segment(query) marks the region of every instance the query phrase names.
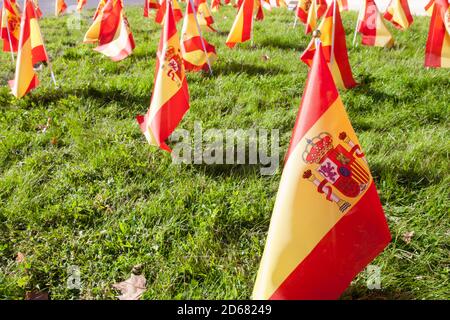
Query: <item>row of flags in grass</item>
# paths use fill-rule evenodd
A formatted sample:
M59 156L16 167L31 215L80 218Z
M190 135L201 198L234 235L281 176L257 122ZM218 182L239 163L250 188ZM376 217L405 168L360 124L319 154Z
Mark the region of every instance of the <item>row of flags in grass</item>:
M318 28L319 32L300 57L310 68L286 158L265 247L254 287L253 299L337 299L356 275L386 247L391 237L373 179L364 154L341 101L337 87L348 89L356 85L348 60L345 33L340 14L346 2L334 0L321 14L323 18ZM137 121L148 142L166 151L171 151L166 142L189 108L189 94L186 71L208 69L216 57L215 48L202 37L197 16L202 1L188 0L180 40L176 25L175 1L163 0L158 7L162 27L156 62L153 91L149 108L146 114L137 116ZM120 60L132 53L134 42L121 0L107 0L100 3L96 11L93 23L85 35L85 42L97 44L96 50L115 60ZM32 0L25 0L17 43L18 54L15 78L10 84L14 95L20 97L37 85L38 79L33 67L36 63L49 62L39 29L37 10ZM430 30L432 39L427 46L431 63L445 65L443 49L447 44L444 31L448 36L448 1L434 0ZM262 2L258 0L242 0L227 42L229 47L250 39L254 17L262 18ZM400 27L402 22L396 18L396 11L391 11L390 16ZM378 14L375 14L372 26L378 28ZM365 14L360 21L370 28ZM3 34L3 20L6 11L2 11L2 39L6 40ZM364 13L373 1L367 0ZM13 29L8 22L7 32L12 33ZM13 43L9 41L10 51L14 51ZM14 4L14 0L7 0L9 5Z
M325 56L330 65L335 82L339 88L348 89L356 86L348 59L344 29L341 21L340 12L348 9L347 0L338 0L328 5L326 0L299 0L296 10L296 19L305 24L306 34L318 28L325 52ZM130 26L124 12L122 0L100 0L93 17L94 21L85 36L84 42L96 44L95 50L102 53L115 61L119 61L131 54L135 46ZM216 49L201 35L201 30L216 32L211 11L206 0L193 0L191 5L186 6L186 12L183 24L182 41L182 57L187 71L211 70L211 65L216 59ZM394 42L393 38L386 25L385 20L391 22L397 29L406 30L412 24L413 18L410 12L407 0L391 0L384 15L380 13L374 0L364 0L361 4L354 40L358 31L362 37L362 44L372 46L391 47ZM429 33L426 48L425 67L450 67L450 60L449 5L447 0L430 0L426 7L431 17ZM264 20L263 8L285 7L285 0L237 0L235 4L238 12L226 41L226 45L232 48L238 43L246 42L252 38L254 20ZM1 37L3 41L3 52L11 52L14 61L13 53L18 52L22 20L26 17L21 12L16 0L4 0L1 15ZM156 23L163 24L168 2L170 1L175 23L184 18L178 0L145 0L144 9L144 16L149 17L153 15ZM38 20L42 15L37 0L24 0L25 6L32 6L35 17L30 30L39 30ZM309 66L314 52L314 42L313 39L301 58ZM64 0L55 0L55 15L61 15L67 6ZM220 10L221 0L211 0L213 10ZM29 90L14 93L20 98L35 86L28 86ZM86 0L79 0L77 8L81 11L86 2ZM317 22L322 18L321 23L317 27Z

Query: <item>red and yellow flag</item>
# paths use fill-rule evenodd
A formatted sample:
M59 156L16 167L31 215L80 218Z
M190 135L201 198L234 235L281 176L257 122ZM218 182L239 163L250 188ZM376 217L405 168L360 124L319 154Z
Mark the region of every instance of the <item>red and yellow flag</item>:
M158 0L145 0L144 9L144 17L149 17L149 13L153 10L156 12L160 7Z
M321 45L318 44L306 84L286 159L272 216L269 230L252 297L256 299L337 299L347 287L355 276L385 248L391 238L379 197L364 154L349 120L324 56Z
M164 150L171 152L165 141L173 132L189 108L189 97L188 86L185 74L181 53L181 49L171 4L172 3L168 2L159 44L155 72L155 78L153 92L149 110L145 116L141 115L137 116L137 121L149 144L158 146Z
M308 21L313 18L316 21L321 18L326 11L327 7L326 0L299 0L297 6L296 10L296 14L299 19L303 24L308 25ZM314 17L310 16L313 12L311 12L311 7L314 6ZM307 32L308 33L311 31Z
M327 4L326 0L317 0L317 18L319 19L324 15L327 10L328 5Z
M380 13L379 12L374 0L365 0L361 9L360 14L358 18L358 31L362 36L362 45L384 47L391 48L394 44L394 40L391 34L386 26Z
M311 0L299 0L297 6L296 10L296 14L300 21L304 24L306 24L308 19L308 13L311 5L313 1Z
M56 0L55 3L55 16L57 16L61 15L66 11L67 7L67 6L64 0Z
M77 0L77 12L81 12L84 6L86 5L87 1L88 0Z
M105 55L114 61L118 61L122 60L130 55L135 47L134 39L130 29L128 21L124 13L122 5L122 0L107 0L106 4L99 13L91 26L88 30L84 38L84 43L94 43L99 45L93 50L95 50Z
M413 20L407 0L391 0L388 6L384 15L384 18L389 21L398 29L402 30L406 30L413 22Z
M37 19L40 19L42 16L43 15L39 5L39 0L33 0L33 4L35 12L35 15Z
M21 19L19 6L17 5L16 0L4 0L1 15L1 38L3 41L3 52L17 52L18 50L19 39L21 30Z
M97 7L95 12L93 16L93 20L95 20L98 16L105 6L107 2L107 0L100 0Z
M206 31L216 32L215 28L213 27L214 21L213 17L209 8L208 4L206 0L194 0L194 4L196 7L197 15L197 19L200 26Z
M450 6L447 0L435 0L434 2L428 37L426 45L425 62L425 67L432 67L436 68L441 67L446 68L450 68Z
M188 0L182 28L181 45L182 55L186 72L187 71L193 71L208 70L210 65L217 59L215 47L207 42L204 38L202 38L195 20L194 10L190 0Z
M430 0L428 4L426 5L424 9L425 9L426 13L430 16L431 16L433 12L434 0Z
M178 23L183 17L182 11L180 6L177 0L170 0L172 3L172 8L175 21L175 23ZM163 24L166 10L166 6L167 0L162 0L162 2L156 14L155 21L160 24Z
M309 7L307 19L305 26L305 34L311 33L316 28L318 15L316 2L313 0L311 3L310 7Z
M19 43L19 47L14 80L8 81L13 95L20 99L22 97L27 93L38 85L38 79L33 67L35 64L48 61L48 57L43 42L38 22L38 16L34 4L31 0L25 0L25 6L21 20L21 27Z
M348 5L348 4L347 0L338 0L338 4L339 6L340 12L344 11L348 11L349 10Z
M220 7L221 5L221 1L219 0L212 0L211 3L211 11L214 12L219 12Z
M325 16L318 29L321 33L320 40L321 40L325 58L328 63L335 83L339 89L349 89L357 85L357 84L353 77L351 67L349 61L346 43L345 31L343 25L337 3L332 2L327 11ZM313 38L307 48L301 56L301 60L311 67L316 50L315 41Z
M225 44L232 49L237 43L242 43L251 39L253 24L253 15L255 0L244 0L240 7L231 29Z

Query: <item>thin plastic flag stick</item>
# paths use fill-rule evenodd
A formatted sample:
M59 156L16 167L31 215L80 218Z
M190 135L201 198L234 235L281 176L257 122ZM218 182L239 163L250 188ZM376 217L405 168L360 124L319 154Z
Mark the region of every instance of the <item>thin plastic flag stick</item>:
M331 51L330 66L334 61L334 53L335 37L336 19L336 4L337 0L333 0L333 20L332 37Z
M356 38L359 27L359 24L361 16L362 9L362 5L361 3L359 10L359 12L356 24L354 35L353 41L352 45L355 46Z
M10 48L11 57L13 65L15 65L14 52L13 54L12 42L10 33L9 28L9 24L8 21L6 26L7 28L8 37Z

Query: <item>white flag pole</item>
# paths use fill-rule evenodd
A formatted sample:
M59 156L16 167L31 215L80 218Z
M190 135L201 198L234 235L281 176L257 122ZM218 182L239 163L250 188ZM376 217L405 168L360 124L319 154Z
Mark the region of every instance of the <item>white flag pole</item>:
M336 15L337 3L336 5L337 0L333 0L333 21L332 34L331 53L330 61L330 65L333 64L334 60L334 54L335 38L336 20Z
M44 39L41 32L39 30L45 51L47 60L47 63L49 67L50 71L51 78L53 83L56 88L58 87L56 81L56 80L52 67L52 65L48 56L47 51L45 47L45 44ZM37 20L37 13L35 8L34 3L32 3L32 7L36 18ZM23 10L26 10L26 1L28 0L24 0L24 6Z
M358 16L355 28L354 36L352 45L355 46L356 38L359 27L359 26L361 15L362 9L364 5L365 8L365 4L363 4L361 3L359 10Z
M197 19L197 12L193 2L193 0L189 0L189 2L192 8L194 17L198 31L200 36L202 47L206 57L207 62L210 72L211 76L213 74L210 62L207 51L202 34L200 26Z
M7 20L6 26L8 35L8 37L10 48L11 57L13 65L15 65L14 52L13 54L12 42L9 28L9 24Z

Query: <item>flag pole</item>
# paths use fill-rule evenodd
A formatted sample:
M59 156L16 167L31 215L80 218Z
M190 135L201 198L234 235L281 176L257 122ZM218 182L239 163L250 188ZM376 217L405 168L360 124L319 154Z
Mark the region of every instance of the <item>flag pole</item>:
M206 47L202 34L200 26L197 19L197 12L194 5L193 0L188 0L193 9L193 13L196 24L200 37L203 50L205 54L209 70L211 75L213 75L211 64L209 59Z
M361 17L362 5L364 4L360 4L358 16L355 28L354 36L352 45L355 46L356 39L358 28L359 30L360 15Z
M9 45L10 45L10 49L11 57L13 65L15 65L14 53L13 52L11 36L9 28L9 25L8 20L6 26L7 29Z
M333 0L333 21L332 34L331 53L330 61L330 65L333 64L334 60L334 55L335 37L336 19L336 9L337 3L336 5L337 0Z
M296 28L298 20L297 11L296 9L295 14L295 16L293 26L293 28Z
M58 88L56 81L56 79L53 71L52 64L49 57L48 58L47 50L46 48L45 50L47 61L48 67L49 65L51 79L55 87ZM33 2L32 7L36 18L37 20L37 13ZM43 42L44 48L45 48L44 39L39 29L39 31ZM28 0L24 0L24 9L22 10L26 10L26 1ZM33 0L29 0L31 1Z

